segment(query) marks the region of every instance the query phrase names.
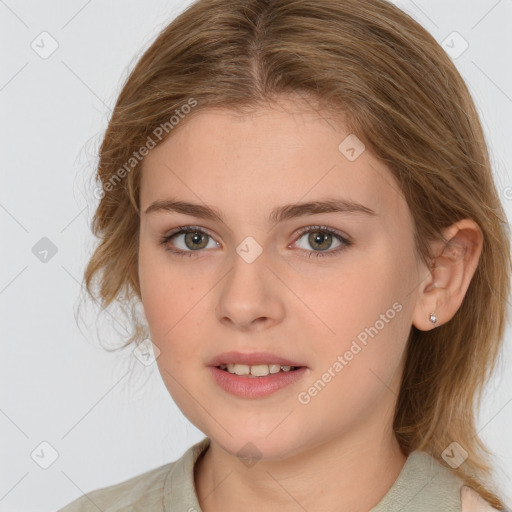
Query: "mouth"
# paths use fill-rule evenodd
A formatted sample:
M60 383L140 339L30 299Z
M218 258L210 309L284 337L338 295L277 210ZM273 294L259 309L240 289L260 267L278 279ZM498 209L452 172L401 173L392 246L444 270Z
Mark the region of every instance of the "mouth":
M255 368L256 372L261 371L268 367L270 373L276 373L282 369L285 371L305 367L300 360L291 360L277 354L269 352L249 352L231 351L219 354L208 361L207 366L213 367L233 373L233 369L239 369L241 375L245 374L249 374L248 368Z
M275 374L293 372L306 367L300 366L281 365L276 363L272 364L259 364L253 365L230 363L232 364L221 364L215 367L218 369L233 375L251 377L264 377Z
M286 387L295 385L307 376L310 372L309 368L304 366L296 366L272 364L269 365L263 364L248 365L231 363L233 364L222 364L208 368L214 382L226 392L238 397L249 399L257 399L266 397L273 394Z

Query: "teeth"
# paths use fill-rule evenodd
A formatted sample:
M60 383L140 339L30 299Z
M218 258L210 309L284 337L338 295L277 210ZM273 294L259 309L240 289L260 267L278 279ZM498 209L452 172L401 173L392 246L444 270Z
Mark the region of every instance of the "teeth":
M278 364L259 364L255 365L235 364L223 364L218 367L223 370L226 370L230 373L240 375L240 376L249 375L261 377L271 374L279 373L280 371L289 372L293 367L294 369L297 367L286 366L282 366Z

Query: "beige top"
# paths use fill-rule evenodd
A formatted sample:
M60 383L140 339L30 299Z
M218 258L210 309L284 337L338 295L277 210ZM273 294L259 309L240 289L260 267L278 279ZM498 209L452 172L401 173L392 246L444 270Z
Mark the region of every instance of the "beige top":
M179 459L114 485L92 491L78 498L57 512L154 512L202 512L198 502L194 481L194 465L200 455L209 445L211 439L207 437L190 447ZM497 512L473 490L463 484L461 479L425 452L413 451L408 457L397 479L386 494L370 512L432 512Z

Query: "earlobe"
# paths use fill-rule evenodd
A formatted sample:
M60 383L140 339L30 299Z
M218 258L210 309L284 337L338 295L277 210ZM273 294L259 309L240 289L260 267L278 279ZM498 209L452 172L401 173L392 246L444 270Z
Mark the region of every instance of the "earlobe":
M413 324L417 329L425 331L430 330L449 321L455 314L461 305L477 266L482 249L483 239L482 231L472 219L464 219L452 225L443 232L444 242L438 240L434 243L433 254L439 254L433 259L431 268L427 276L419 286L418 297L413 317Z

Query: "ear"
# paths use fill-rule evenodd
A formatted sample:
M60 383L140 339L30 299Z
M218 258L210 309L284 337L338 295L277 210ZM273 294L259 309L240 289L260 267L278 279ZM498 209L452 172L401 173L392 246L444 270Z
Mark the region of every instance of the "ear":
M418 291L418 296L413 317L413 324L417 329L425 331L430 330L449 321L456 313L462 302L478 264L483 244L483 234L477 223L470 219L463 219L443 230L443 238L448 241L436 240L432 245L434 257L431 268L426 268L423 264L421 272L427 277L421 282ZM433 311L438 319L435 324L430 321L430 315Z

